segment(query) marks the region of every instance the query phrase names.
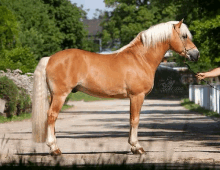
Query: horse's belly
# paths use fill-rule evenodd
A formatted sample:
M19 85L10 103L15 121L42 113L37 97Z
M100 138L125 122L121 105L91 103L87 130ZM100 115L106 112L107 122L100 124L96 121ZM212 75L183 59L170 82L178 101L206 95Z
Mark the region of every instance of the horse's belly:
M98 97L111 98L124 98L128 97L128 95L126 89L122 88L117 88L113 87L115 88L98 87L88 86L90 87L79 86L77 89L77 90L88 94L94 96Z

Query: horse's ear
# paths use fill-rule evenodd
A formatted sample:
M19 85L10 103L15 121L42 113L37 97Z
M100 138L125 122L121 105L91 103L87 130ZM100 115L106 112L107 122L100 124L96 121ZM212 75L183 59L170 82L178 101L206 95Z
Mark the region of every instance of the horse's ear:
M184 19L182 19L179 23L175 25L175 27L180 28L182 24Z
M143 46L145 46L145 39L146 41L144 34L143 36L143 32L141 32L140 35L141 42L143 43Z

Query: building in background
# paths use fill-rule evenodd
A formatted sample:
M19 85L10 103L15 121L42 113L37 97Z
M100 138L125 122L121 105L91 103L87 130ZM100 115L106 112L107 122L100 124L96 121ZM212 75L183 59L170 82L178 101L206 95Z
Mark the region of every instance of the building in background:
M102 20L103 19L83 19L83 24L84 22L85 27L88 31L88 38L93 41L93 42L99 46L98 50L99 48L99 50L95 52L102 52L102 44L101 33L103 28L100 25L100 24Z

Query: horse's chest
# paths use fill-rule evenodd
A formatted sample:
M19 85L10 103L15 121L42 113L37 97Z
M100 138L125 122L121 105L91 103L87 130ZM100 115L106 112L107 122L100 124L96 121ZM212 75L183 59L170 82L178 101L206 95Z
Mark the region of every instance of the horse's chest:
M139 74L135 76L128 76L130 77L127 82L127 87L130 92L130 93L135 94L144 93L148 93L152 90L154 82L154 77L153 75L143 74Z

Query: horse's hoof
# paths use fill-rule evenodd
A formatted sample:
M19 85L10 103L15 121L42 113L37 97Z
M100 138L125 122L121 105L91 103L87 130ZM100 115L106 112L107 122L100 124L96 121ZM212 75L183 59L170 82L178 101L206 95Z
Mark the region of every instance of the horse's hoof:
M134 154L145 154L145 152L143 148L141 148L143 147L139 148L133 146L131 149L131 152Z
M62 151L61 153L60 149L56 149L55 151L51 152L51 156L58 156L62 155Z

